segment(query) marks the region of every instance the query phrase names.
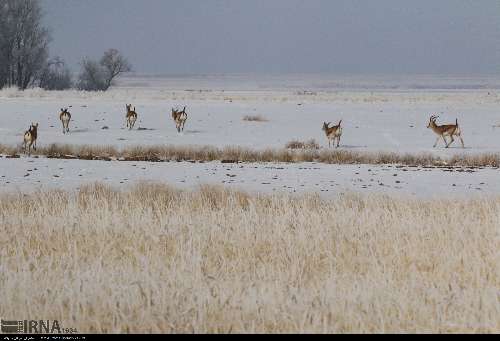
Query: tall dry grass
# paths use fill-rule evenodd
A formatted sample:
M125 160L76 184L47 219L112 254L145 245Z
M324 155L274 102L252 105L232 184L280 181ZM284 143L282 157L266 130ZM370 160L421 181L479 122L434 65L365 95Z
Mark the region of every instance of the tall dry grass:
M343 196L331 201L323 201L318 197L256 196L209 187L193 192L183 192L150 183L122 193L97 185L84 188L75 193L57 191L23 195L0 195L0 316L12 319L59 319L64 326L77 328L81 332L234 332L500 332L500 261L499 254L500 198L487 200L435 201L398 200L383 196Z
M500 167L500 153L465 154L443 157L429 153L406 153L388 152L356 151L341 149L320 149L316 141L312 140L307 142L293 141L287 144L286 148L278 149L271 148L260 150L245 147L233 146L221 148L210 146L186 146L173 145L151 146L133 146L119 149L113 146L79 145L68 145L54 144L44 147L40 147L37 151L33 151L32 155L63 159L69 158L92 160L150 161L155 162L178 161L200 161L204 162L217 161L248 162L286 162L290 163L305 162L316 162L330 164L396 164L412 166L451 166L474 167ZM19 155L20 147L9 146L0 144L0 155Z

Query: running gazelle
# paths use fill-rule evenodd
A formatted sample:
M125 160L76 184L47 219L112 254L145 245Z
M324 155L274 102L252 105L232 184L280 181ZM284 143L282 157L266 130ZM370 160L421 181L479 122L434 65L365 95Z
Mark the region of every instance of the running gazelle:
M68 110L68 108L65 109L61 108L61 112L59 116L61 122L63 127L63 134L69 133L69 124L71 120L71 115Z
M434 133L438 135L435 143L433 147L435 148L438 143L440 138L442 138L447 149L455 141L453 136L457 136L460 140L463 148L465 148L463 140L461 134L461 130L458 123L458 118L455 124L443 125L437 125L436 120L440 117L435 115L431 115L429 123L427 128L431 129ZM450 142L446 141L446 136L450 137Z
M188 116L186 112L186 107L184 107L182 111L174 109L172 109L172 117L176 125L176 128L178 132L184 131L184 127L186 122L188 118Z
M23 144L24 153L30 155L31 155L31 148L33 147L34 150L36 150L37 142L37 137L38 123L34 124L33 122L30 126L29 130L28 130L24 133Z
M132 130L137 120L138 115L136 111L136 109L134 106L134 110L131 110L132 106L132 104L126 104L126 111L127 109L126 118L127 128L129 128L129 130Z
M331 147L332 145L332 139L333 141L333 146L336 146L335 145L335 141L337 141L337 143L336 147L338 148L340 144L340 140L342 135L342 129L341 125L342 121L341 119L337 126L335 126L329 127L331 123L332 122L326 123L325 121L322 130L324 131L329 142L329 147Z

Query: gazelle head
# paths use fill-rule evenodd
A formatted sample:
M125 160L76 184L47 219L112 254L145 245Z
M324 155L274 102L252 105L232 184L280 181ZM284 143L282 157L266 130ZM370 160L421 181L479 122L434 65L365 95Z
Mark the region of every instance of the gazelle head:
M127 112L130 112L131 110L132 104L126 104L126 108Z
M439 117L440 116L432 115L430 118L429 123L427 127L429 129L431 129L436 126L436 121Z
M330 126L331 122L328 123L324 122L322 130L325 131L327 131L329 128L329 124Z

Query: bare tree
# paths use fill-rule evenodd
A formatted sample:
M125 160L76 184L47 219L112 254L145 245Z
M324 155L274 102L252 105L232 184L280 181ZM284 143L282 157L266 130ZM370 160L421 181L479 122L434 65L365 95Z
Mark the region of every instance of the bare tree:
M45 65L48 57L48 45L50 37L47 29L42 26L42 13L40 4L40 0L0 0L0 87L7 86L16 86L20 89L25 89L36 81Z
M116 49L110 49L104 53L103 57L98 62L88 59L84 59L82 62L82 70L79 76L78 88L81 90L92 91L107 91L113 84L113 82L120 74L131 71L131 65L123 55Z
M2 88L8 84L10 79L10 72L13 60L14 32L15 28L12 18L12 10L11 10L13 1L5 0L0 0L0 88Z
M49 60L46 66L41 73L39 86L44 89L49 90L63 90L68 89L72 87L72 77L71 72L60 57L56 57L50 60Z
M111 49L106 51L101 59L100 64L103 68L105 77L106 89L108 89L113 83L114 79L118 76L123 73L130 72L132 68L129 62L125 57L121 55L119 51L115 49Z
M78 81L78 89L88 91L102 91L106 90L106 86L105 77L102 69L98 62L88 59L84 59L82 62L82 69Z

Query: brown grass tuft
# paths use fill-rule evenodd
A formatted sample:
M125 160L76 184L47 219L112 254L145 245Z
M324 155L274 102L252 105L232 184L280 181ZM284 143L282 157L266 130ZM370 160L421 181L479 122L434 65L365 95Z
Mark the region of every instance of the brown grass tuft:
M315 139L311 139L311 140L304 142L297 140L293 140L287 143L285 147L288 149L303 149L301 150L307 149L312 150L316 150L320 149L320 146Z
M243 117L243 121L252 122L268 122L268 119L260 115L247 115Z

